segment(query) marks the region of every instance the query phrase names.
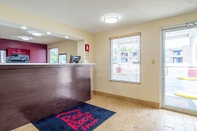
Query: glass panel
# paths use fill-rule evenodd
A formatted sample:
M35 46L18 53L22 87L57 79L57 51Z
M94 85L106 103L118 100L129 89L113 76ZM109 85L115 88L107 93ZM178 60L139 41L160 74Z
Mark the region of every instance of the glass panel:
M50 63L58 63L58 48L54 48L49 50L50 56L49 54L50 59Z
M179 35L181 34L180 30L179 32L167 33L166 32L165 49L165 62L167 66L183 65L188 66L189 66L190 57L189 44L189 39L186 34L184 35Z
M196 29L185 29L185 30L169 32L165 34L165 41L164 39L165 45L165 105L176 108L177 109L182 109L192 111L197 111L197 70L196 63L197 57L196 53L197 47L196 39L197 37L196 33Z
M165 94L165 103L166 105L180 108L190 110L197 111L197 75L196 77L197 72L197 68L181 68L171 67L173 68L168 68L168 73L165 78L165 87L166 85Z
M197 67L197 38L194 40L196 41L195 44L195 64Z

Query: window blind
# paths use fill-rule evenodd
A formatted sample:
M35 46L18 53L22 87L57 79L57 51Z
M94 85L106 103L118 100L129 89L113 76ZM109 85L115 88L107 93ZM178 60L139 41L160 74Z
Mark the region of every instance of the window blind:
M110 47L111 51L110 56L111 61L110 68L111 71L110 76L110 80L115 81L125 82L134 83L140 83L140 37L141 33L132 33L134 34L130 34L121 36L110 37Z

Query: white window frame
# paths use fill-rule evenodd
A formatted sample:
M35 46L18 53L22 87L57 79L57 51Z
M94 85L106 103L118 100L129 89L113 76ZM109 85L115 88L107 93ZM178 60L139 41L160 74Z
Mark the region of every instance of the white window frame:
M59 60L58 59L59 63L65 64L66 62L67 64L67 53L62 53L58 55L58 58ZM61 60L63 59L61 58L63 55L65 55L66 59L65 63L63 63Z
M129 34L126 35L118 36L111 37L109 38L110 42L110 81L121 82L128 83L137 84L141 84L141 33L139 32L135 33ZM139 73L138 71L139 75L136 74L136 78L137 76L138 80L121 80L112 78L113 72L113 58L112 45L113 43L111 42L115 39L119 39L131 37L135 37L138 36L139 38ZM118 60L118 57L117 58Z

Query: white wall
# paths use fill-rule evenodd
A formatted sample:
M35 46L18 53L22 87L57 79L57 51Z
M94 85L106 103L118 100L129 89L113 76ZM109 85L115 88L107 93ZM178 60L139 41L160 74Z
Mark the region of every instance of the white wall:
M80 56L81 56L80 64L81 63L90 63L86 61L85 62L84 55L84 50L85 52L84 48L85 48L84 40L81 40L77 42L77 55Z
M64 41L56 43L50 44L47 45L48 49L53 48L58 48L58 54L66 53L67 55L67 63L69 63L70 55L76 56L77 54L77 41L67 40Z
M161 49L160 40L160 28L175 25L182 24L193 21L197 21L197 11L192 13L178 16L159 20L154 21L137 25L127 27L115 30L99 33L95 35L95 59L96 63L95 72L95 90L112 94L124 96L148 101L156 102L160 103L160 82L161 84L160 78L161 72L160 74L161 65L160 63L161 59L160 52L161 54L160 47ZM128 34L137 32L141 32L141 85L130 84L126 83L114 82L110 82L110 44L109 37ZM151 59L154 59L156 63L151 65Z

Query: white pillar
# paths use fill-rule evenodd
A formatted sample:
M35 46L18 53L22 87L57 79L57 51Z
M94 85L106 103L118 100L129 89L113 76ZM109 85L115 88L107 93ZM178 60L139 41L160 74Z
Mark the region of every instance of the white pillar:
M80 56L81 56L80 64L81 63L89 63L89 58L90 60L89 56L90 58L89 53L88 51L88 54L84 54L86 53L85 50L85 44L84 40L79 40L81 41L77 41L77 55ZM86 59L85 60L85 55L88 55L88 58ZM66 57L69 58L69 57L70 56ZM67 53L67 55L68 55L68 54Z

